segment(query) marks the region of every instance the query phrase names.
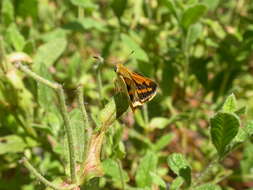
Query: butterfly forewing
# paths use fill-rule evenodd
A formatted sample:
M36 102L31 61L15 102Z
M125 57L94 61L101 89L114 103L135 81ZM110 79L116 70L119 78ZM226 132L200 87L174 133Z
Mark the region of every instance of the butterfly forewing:
M133 73L135 74L131 75L136 86L136 90L139 98L140 98L140 101L144 103L145 102L150 100L155 96L157 88L157 84L153 81L145 77L141 76L141 78L139 74Z

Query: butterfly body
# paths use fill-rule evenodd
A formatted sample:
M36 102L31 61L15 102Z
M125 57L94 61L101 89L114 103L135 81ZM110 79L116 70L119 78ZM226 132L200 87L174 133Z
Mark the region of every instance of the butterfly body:
M137 73L131 71L127 68L121 64L117 64L115 68L115 72L122 78L126 86L130 101L130 105L133 111L134 109L135 111L136 107L143 105L146 102L150 101L156 95L157 89L157 84L152 80Z

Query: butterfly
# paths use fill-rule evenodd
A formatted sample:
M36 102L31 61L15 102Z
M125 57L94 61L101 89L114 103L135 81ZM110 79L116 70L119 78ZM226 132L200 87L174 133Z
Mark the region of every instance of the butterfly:
M129 97L130 107L131 107L133 111L138 107L143 105L144 103L149 101L155 97L157 90L157 84L152 80L137 73L131 71L127 68L121 64L117 64L115 67L115 71L118 75L123 81L126 87L126 90Z

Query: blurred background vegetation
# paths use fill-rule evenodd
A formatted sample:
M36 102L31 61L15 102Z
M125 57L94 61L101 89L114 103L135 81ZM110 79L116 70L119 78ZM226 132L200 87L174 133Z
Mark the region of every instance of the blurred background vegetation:
M73 127L83 124L77 111L77 101L76 90L78 86L83 85L84 100L90 120L93 126L99 125L97 115L115 93L114 82L116 75L113 68L116 63L124 63L129 68L155 80L159 86L158 94L152 101L134 113L129 110L107 130L101 156L104 176L92 178L80 188L87 189L122 189L122 180L126 189L181 189L188 188L190 182L183 176L185 185L178 176L182 175L173 166L173 158L167 158L174 153L181 153L189 166L193 182L215 157L217 146L210 138L210 118L221 109L226 98L233 92L233 102L237 101L237 113L240 118L241 128L251 123L253 111L253 76L253 0L126 0L63 0L0 0L0 58L1 63L0 84L0 189L20 189L24 190L45 189L45 185L41 183L18 161L25 155L33 165L50 181L65 180L66 168L63 122L58 109L59 103L53 90L35 81L16 69L14 65L7 61L7 56L14 52L23 52L32 57L33 61L29 68L44 78L62 84L66 94L66 100ZM236 190L253 189L253 149L252 138L245 139L218 164L209 171L209 175L198 184L207 184L197 189L213 189ZM104 60L103 64L99 63L93 57L100 55Z

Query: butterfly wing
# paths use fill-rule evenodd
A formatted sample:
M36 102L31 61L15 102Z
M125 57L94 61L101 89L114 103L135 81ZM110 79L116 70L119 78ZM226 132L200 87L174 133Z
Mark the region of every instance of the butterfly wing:
M147 101L150 101L156 94L157 88L157 84L153 81L148 78L136 73L131 73L131 77L133 82L134 82L137 94L141 103L143 103Z
M130 101L130 105L133 111L134 111L136 107L140 106L144 103L151 100L156 94L157 88L157 84L149 78L145 77L140 74L133 72L129 70L121 64L117 64L115 70L120 76L122 76L127 88L127 90L129 97Z
M135 108L142 105L142 101L141 103L138 95L137 90L137 89L136 85L133 80L125 77L122 78L124 79L127 89L130 100L131 105L130 105L133 110L135 109L133 108Z

